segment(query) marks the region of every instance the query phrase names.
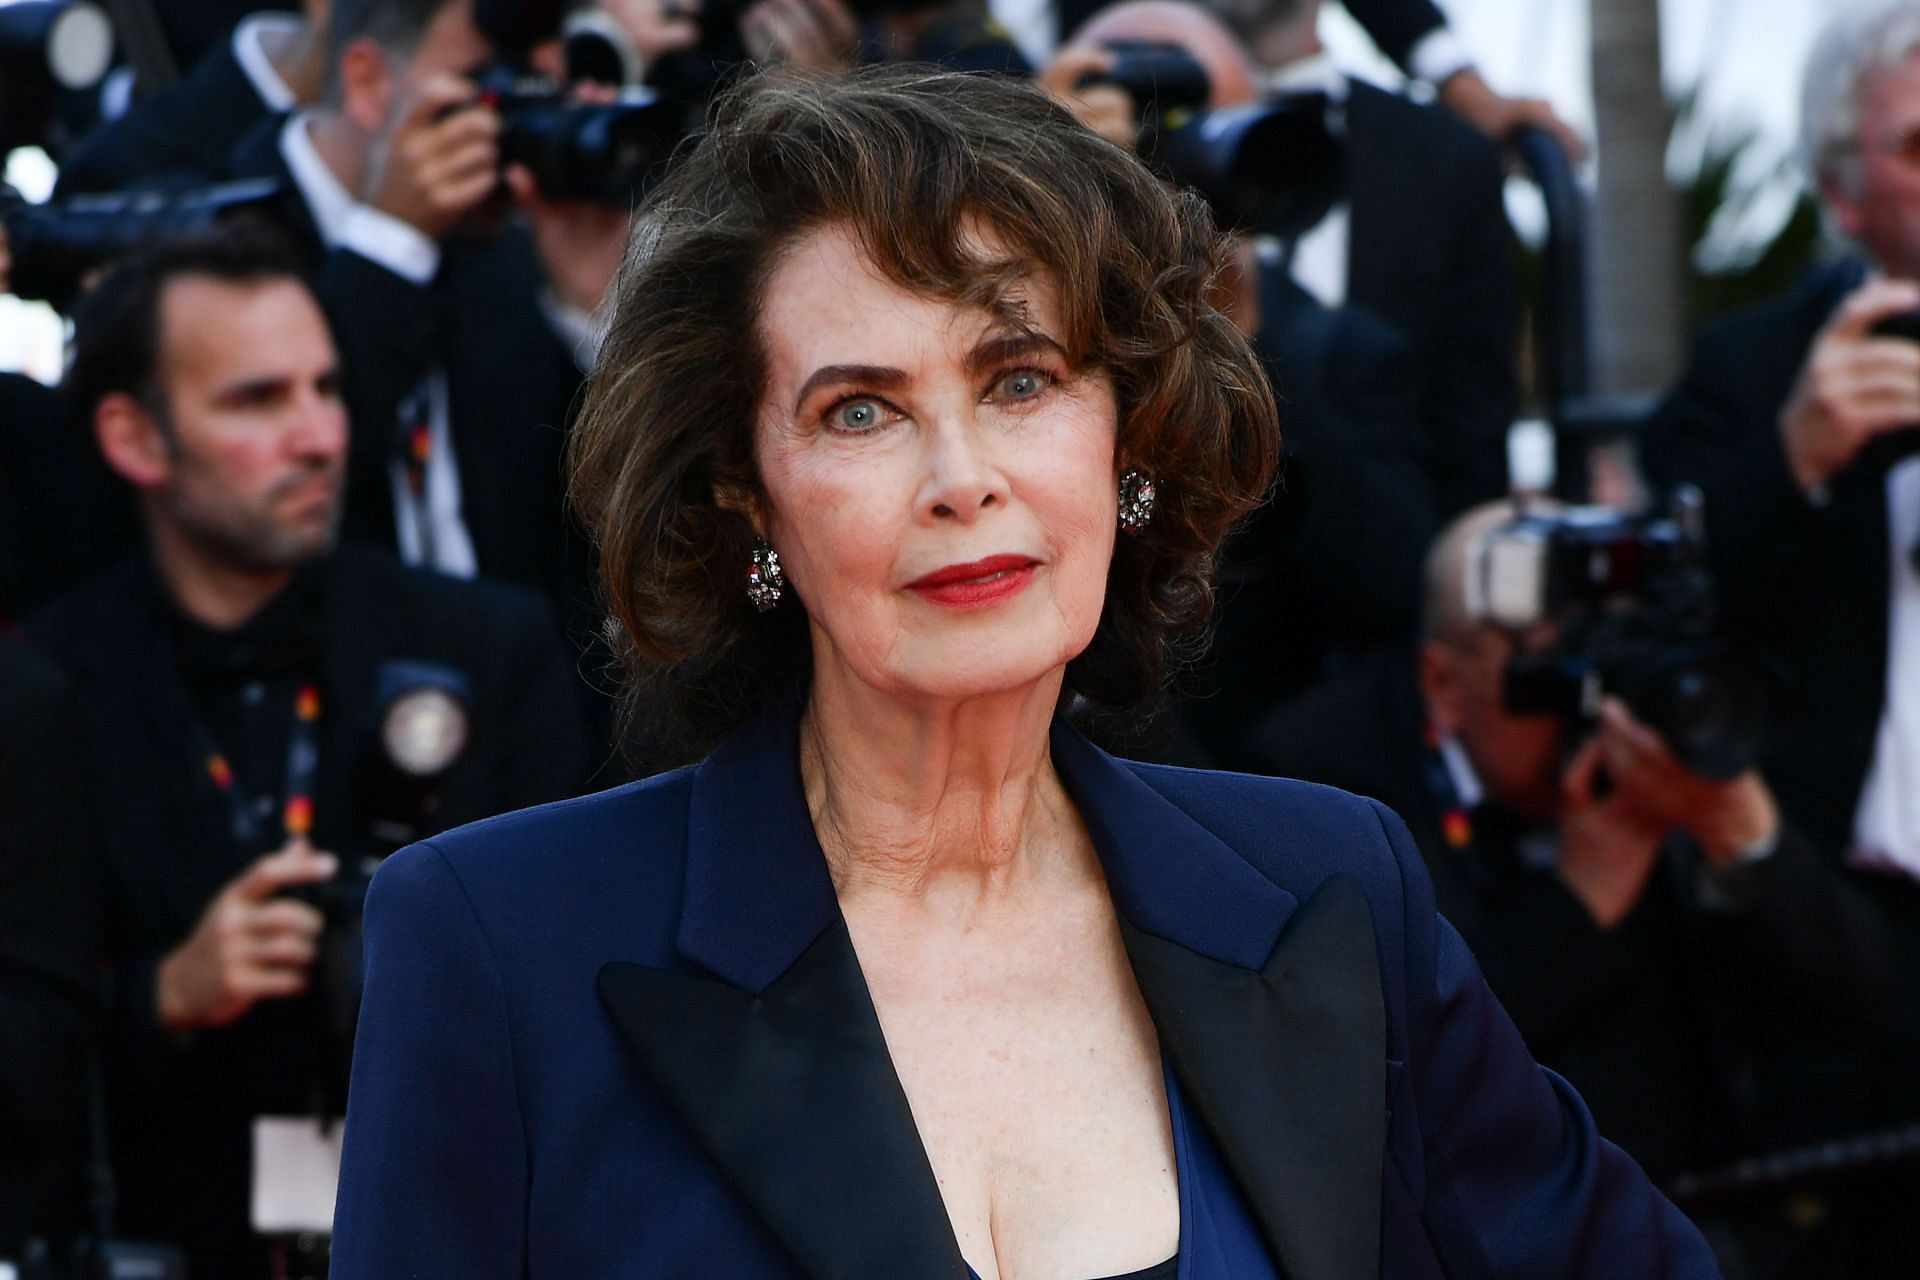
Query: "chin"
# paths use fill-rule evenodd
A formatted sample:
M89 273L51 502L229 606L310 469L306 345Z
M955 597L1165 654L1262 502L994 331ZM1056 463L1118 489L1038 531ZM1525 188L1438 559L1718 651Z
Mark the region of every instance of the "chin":
M995 637L955 637L956 643L917 645L911 653L896 652L893 656L893 669L886 683L907 696L947 699L979 698L1018 692L1061 677L1068 662L1084 648L1086 643L1053 642L1030 633Z

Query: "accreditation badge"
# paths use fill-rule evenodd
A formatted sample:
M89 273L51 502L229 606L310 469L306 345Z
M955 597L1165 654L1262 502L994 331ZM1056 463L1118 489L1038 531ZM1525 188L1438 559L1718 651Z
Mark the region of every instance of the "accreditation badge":
M343 1123L337 1118L324 1123L312 1116L257 1116L253 1124L252 1229L261 1234L331 1233L341 1162Z

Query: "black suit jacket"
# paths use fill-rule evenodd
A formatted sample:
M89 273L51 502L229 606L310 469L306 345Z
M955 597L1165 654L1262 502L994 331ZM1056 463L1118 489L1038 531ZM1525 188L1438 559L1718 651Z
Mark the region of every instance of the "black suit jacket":
M1325 310L1279 269L1266 269L1261 278L1261 329L1254 342L1269 370L1280 406L1285 461L1272 498L1231 541L1223 565L1212 652L1182 713L1207 762L1226 769L1256 767L1244 743L1247 730L1274 706L1308 688L1358 653L1411 638L1424 548L1432 532L1437 504L1434 450L1418 419L1405 342L1396 331L1358 307Z
M1438 108L1427 107L1354 80L1346 110L1348 191L1351 203L1347 301L1365 308L1404 334L1419 413L1438 457L1441 517L1507 493L1505 439L1516 410L1516 351L1518 300L1515 245L1504 212L1500 159L1491 141Z
M90 745L106 846L107 946L112 968L107 1048L109 1130L125 1234L180 1242L193 1252L195 1280L232 1274L245 1250L252 1115L306 1109L317 1054L327 1052L317 999L264 1003L229 1028L177 1036L156 1024L152 986L158 961L190 933L206 904L250 859L234 846L218 796L211 795L186 736L194 712L174 660L170 631L145 564L131 564L54 606L31 624L31 638L66 668L76 687ZM583 788L590 764L570 664L541 602L509 587L458 582L405 569L377 552L343 547L319 568L324 714L314 795L314 844L341 855L344 867L379 849L352 819L356 768L370 748L382 664L406 658L450 667L465 676L471 693L469 746L447 776L435 825L456 825L521 805L571 795Z
M1778 420L1817 333L1843 297L1865 277L1859 263L1843 263L1816 272L1790 297L1702 331L1681 382L1646 424L1642 452L1652 478L1665 487L1691 482L1704 490L1708 550L1730 632L1785 667L1786 720L1767 768L1783 804L1820 847L1838 854L1850 846L1855 806L1871 760L1885 689L1887 657L1887 522L1883 464L1871 450L1833 480L1826 506L1811 504L1790 475Z
M85 1151L85 1081L96 1029L100 890L99 850L87 783L83 738L67 684L54 664L8 638L0 643L0 798L0 1046L0 1231L0 1258L17 1258L28 1235L59 1238L80 1228L80 1173Z
M433 367L446 372L450 426L460 475L462 514L473 541L481 575L531 587L547 595L572 630L586 593L588 557L583 539L566 510L561 465L564 431L582 382L582 373L541 310L542 272L524 229L511 223L483 240L445 239L435 280L421 286L348 249L327 249L278 149L285 116L272 116L251 131L230 157L230 177L268 177L284 183L285 195L271 206L272 217L306 256L339 345L352 423L346 532L350 538L391 551L398 546L389 468L396 451L398 405Z
M235 58L230 38L215 44L182 79L155 95L136 101L125 114L94 129L61 161L55 198L87 193L115 191L157 179L184 185L216 182L224 175L231 149L271 111Z

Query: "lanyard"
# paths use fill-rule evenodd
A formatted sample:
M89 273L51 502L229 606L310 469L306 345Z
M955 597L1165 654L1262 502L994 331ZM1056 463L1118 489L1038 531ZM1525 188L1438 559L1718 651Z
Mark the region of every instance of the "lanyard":
M289 740L282 814L283 831L288 840L307 836L312 830L313 812L311 793L318 760L317 728L322 708L318 686L307 682L298 690ZM244 795L230 763L205 723L198 723L193 730L207 776L228 801L230 827L235 842L244 849L258 847L264 834L251 797Z
M434 450L431 423L431 386L425 380L400 402L398 413L398 437L396 451L402 466L406 486L414 505L414 515L421 565L431 568L436 566L433 524L427 493L428 466Z
M1462 799L1440 748L1439 736L1430 723L1423 728L1424 749L1423 774L1429 790L1440 808L1442 836L1448 847L1463 851L1474 842L1474 828L1470 814Z

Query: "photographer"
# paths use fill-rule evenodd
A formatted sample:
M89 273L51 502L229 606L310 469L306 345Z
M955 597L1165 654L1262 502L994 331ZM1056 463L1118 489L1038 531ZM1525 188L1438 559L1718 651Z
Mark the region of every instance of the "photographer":
M1585 607L1510 625L1489 614L1533 578L1524 572L1499 581L1505 552L1536 544L1542 529L1573 528L1564 515L1538 509L1527 519L1503 502L1467 513L1443 531L1430 554L1422 640L1417 652L1381 657L1317 688L1263 724L1254 737L1266 770L1359 790L1393 805L1408 821L1431 872L1442 913L1461 931L1536 1055L1570 1079L1618 1141L1659 1179L1755 1151L1766 1136L1737 1081L1752 1071L1758 1024L1793 1020L1822 1004L1856 1056L1882 1051L1889 1042L1883 1014L1898 988L1898 950L1873 905L1830 869L1778 810L1766 777L1738 759L1750 750L1747 729L1683 724L1670 731L1694 748L1717 737L1715 777L1705 776L1615 693L1591 717L1516 705L1516 666L1600 657L1565 649L1594 618L1631 619L1636 609L1672 651L1688 642L1656 605L1673 586L1657 580L1592 595ZM1613 524L1624 566L1650 562L1665 531ZM1638 688L1667 661L1655 645L1613 679ZM1542 598L1573 589L1557 581L1540 587Z
M288 1245L249 1232L249 1206L286 1200L327 1156L326 1116L339 1115L356 992L358 896L374 863L400 842L493 813L574 793L589 765L571 670L544 607L521 592L414 573L371 551L334 548L349 439L335 348L297 262L261 233L239 226L162 245L115 267L80 307L67 396L113 470L139 495L148 554L58 603L29 626L32 640L68 671L83 713L106 848L110 993L105 1069L107 1130L124 1236L180 1244L197 1279L261 1275L268 1251Z
M277 178L290 192L273 213L311 261L341 346L349 402L359 427L352 449L346 533L397 552L409 563L459 577L494 577L543 590L564 612L580 598L586 552L565 515L559 470L564 428L593 344L590 316L625 247L626 208L542 191L526 170L503 161L503 118L469 79L500 52L474 22L470 0L338 0L329 15L330 59L327 87L318 106L266 121L235 151L233 176ZM525 220L513 217L505 190L516 195Z

